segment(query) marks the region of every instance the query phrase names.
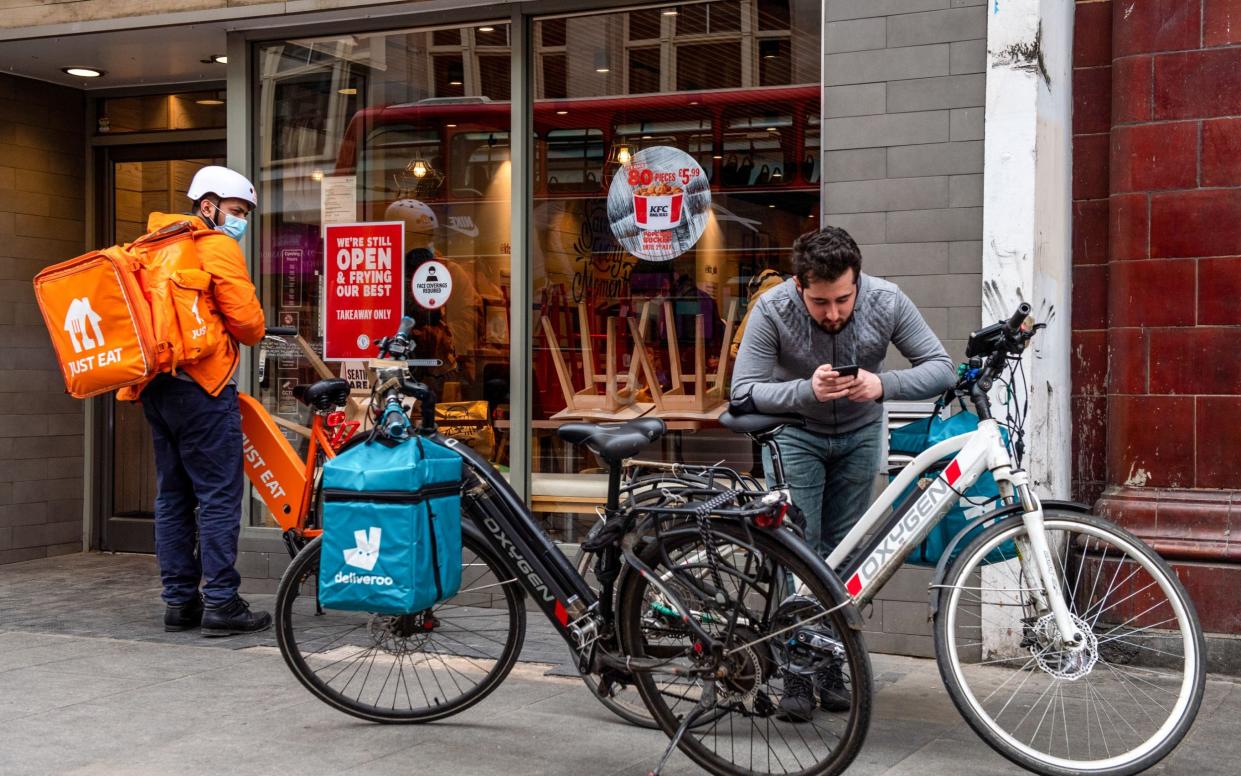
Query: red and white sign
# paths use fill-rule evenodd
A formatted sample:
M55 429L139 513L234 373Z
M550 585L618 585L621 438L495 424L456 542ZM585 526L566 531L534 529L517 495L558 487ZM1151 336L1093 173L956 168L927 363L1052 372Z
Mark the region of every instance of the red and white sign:
M396 332L404 312L403 276L404 250L404 222L329 224L324 227L325 242L324 360L349 360L368 359L376 355L375 342Z
M441 309L450 297L452 292L452 278L447 266L440 261L432 260L424 263L415 270L411 282L411 293L416 303L425 309L434 310Z

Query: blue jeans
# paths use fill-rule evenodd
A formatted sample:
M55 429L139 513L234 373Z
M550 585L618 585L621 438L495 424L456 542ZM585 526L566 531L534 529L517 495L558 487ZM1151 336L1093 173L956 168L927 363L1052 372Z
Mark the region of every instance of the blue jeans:
M199 595L199 583L206 606L221 606L236 597L241 577L235 568L238 548L244 481L240 414L236 386L229 385L215 398L195 383L160 374L141 394L142 407L152 429L157 475L157 496L155 506L155 544L163 585L163 600L170 605L183 605Z
M793 502L804 514L807 520L806 541L824 559L841 542L869 505L880 466L882 421L877 421L850 432L830 435L793 427L782 429L777 438ZM769 454L764 450L763 456L768 485L774 485Z

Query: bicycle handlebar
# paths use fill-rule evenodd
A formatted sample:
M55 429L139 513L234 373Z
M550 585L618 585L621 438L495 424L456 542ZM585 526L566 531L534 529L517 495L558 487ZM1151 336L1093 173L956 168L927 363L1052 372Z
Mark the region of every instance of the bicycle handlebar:
M1024 303L1019 304L1016 310L1006 323L1004 330L1006 335L1012 337L1019 333L1024 322L1029 315L1031 308L1028 303Z

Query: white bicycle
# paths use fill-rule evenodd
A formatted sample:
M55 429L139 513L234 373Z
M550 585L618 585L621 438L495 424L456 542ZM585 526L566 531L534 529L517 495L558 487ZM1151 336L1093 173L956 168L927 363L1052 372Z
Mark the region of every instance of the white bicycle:
M945 548L929 589L937 663L952 700L971 727L998 753L1028 770L1053 776L1119 776L1138 773L1161 761L1184 738L1196 717L1205 689L1205 641L1192 603L1167 563L1138 538L1075 502L1039 501L992 412L988 391L1008 370L1015 375L1021 355L1038 328L1024 303L1011 318L973 333L966 350L969 361L952 393L970 400L980 420L976 431L944 440L918 455L889 485L827 559L859 607L871 601L911 553L984 472L991 471L1001 495L994 509L965 526ZM783 426L803 424L801 417L725 414L720 421L734 431L750 435L771 452L777 490L786 482L775 437ZM897 499L916 481L920 485L898 504Z

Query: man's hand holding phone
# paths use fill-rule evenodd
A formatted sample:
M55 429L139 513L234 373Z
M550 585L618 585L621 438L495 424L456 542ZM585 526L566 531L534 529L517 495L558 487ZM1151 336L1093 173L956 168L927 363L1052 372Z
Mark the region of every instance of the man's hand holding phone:
M818 367L812 377L812 387L816 397L821 403L846 397L854 401L874 401L882 398L883 390L877 375L861 369L856 365L834 366L827 363Z

